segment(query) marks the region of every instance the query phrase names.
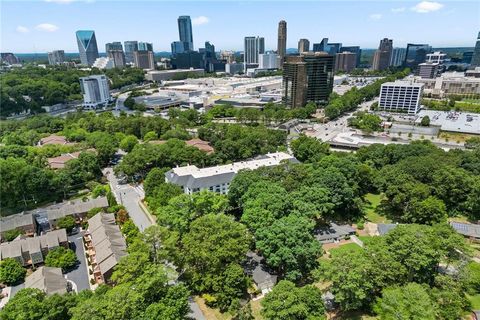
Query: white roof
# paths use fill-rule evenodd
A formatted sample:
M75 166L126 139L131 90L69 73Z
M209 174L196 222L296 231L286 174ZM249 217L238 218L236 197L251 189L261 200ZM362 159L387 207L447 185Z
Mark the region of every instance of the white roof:
M412 87L422 87L425 85L422 83L417 83L409 81L397 81L393 82L387 82L381 85L384 86L398 86L405 87L403 86Z

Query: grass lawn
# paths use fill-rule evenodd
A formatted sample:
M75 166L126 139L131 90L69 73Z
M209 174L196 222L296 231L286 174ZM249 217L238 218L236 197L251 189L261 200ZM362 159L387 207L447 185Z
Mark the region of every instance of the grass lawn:
M468 298L472 305L472 309L475 310L479 310L480 308L480 294L474 295L472 296L467 294L467 298Z
M263 320L263 318L261 315L261 302L263 298L258 300L252 301L250 301L250 304L252 309L252 313L254 317L254 319L259 320Z
M364 236L357 236L364 244L367 243L372 239L372 237L367 235L362 235Z
M221 313L218 309L213 309L209 307L205 304L205 300L203 298L196 296L194 299L197 303L203 314L207 320L229 320L233 318L230 315Z
M391 221L386 218L387 217L382 216L376 212L376 209L382 199L382 195L380 194L375 194L369 193L365 195L365 199L367 203L365 204L364 208L367 220L373 223L390 223Z
M363 250L360 246L355 243L349 243L336 248L330 249L329 252L331 256L332 257L346 251L358 251Z

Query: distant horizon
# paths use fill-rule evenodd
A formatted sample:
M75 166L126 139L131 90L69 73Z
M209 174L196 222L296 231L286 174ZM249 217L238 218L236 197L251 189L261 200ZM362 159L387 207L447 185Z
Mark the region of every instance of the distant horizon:
M210 41L219 50L243 51L243 37L257 35L265 38L265 45L268 50L276 50L278 22L284 19L287 23L287 47L296 49L299 38L308 38L311 46L326 37L331 42L339 42L346 46L359 46L366 49L376 49L380 40L386 37L393 40L394 47L406 47L406 43L425 43L436 48L474 47L478 30L478 15L480 3L471 1L306 1L178 1L134 1L74 0L38 0L34 1L2 1L2 11L0 51L26 54L62 50L69 53L78 52L75 34L77 30L95 30L98 48L102 50L107 42L133 40L151 42L156 52L169 52L171 42L179 40L177 18L181 15L189 15L192 19L194 49L203 47L205 41Z

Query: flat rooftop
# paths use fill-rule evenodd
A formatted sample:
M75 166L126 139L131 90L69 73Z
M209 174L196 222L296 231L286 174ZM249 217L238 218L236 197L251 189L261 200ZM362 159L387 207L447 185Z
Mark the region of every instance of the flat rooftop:
M480 114L476 113L448 111L422 110L417 114L418 116L415 121L415 123L420 123L422 118L428 115L430 119L430 125L440 126L440 129L444 131L465 133L474 134L480 134Z

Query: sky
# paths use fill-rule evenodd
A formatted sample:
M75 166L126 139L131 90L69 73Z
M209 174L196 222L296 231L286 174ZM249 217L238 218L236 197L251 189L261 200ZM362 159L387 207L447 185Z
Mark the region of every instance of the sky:
M104 52L106 42L133 40L152 42L155 51L170 51L170 42L178 40L177 18L181 15L189 15L192 19L195 50L204 46L204 42L209 41L215 45L216 50L243 50L243 37L248 36L264 36L267 50L276 50L278 23L281 19L287 21L287 48L296 48L299 38L310 39L311 46L326 36L330 42L340 42L344 45L359 45L363 48L376 48L381 38L392 38L395 47L405 47L407 43L427 43L435 47L474 46L477 34L480 30L480 1L360 1L228 1L125 1L89 0L40 0L34 1L0 0L1 29L0 48L1 52L28 53L40 53L63 48L67 52L78 52L75 30L95 30L99 51Z

